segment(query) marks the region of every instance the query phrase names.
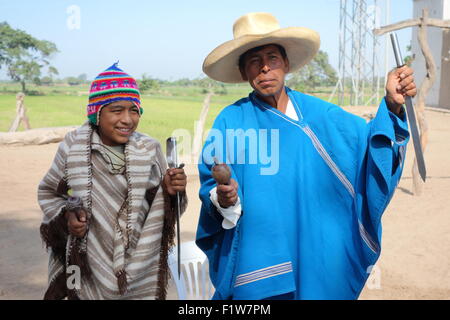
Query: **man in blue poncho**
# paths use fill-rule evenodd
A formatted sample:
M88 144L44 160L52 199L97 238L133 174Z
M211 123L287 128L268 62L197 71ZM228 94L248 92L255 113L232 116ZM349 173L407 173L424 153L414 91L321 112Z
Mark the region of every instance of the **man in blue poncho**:
M406 66L393 70L388 76L385 96L381 102L376 117L370 122L346 112L337 106L285 87L284 82L286 74L297 70L311 60L319 49L319 35L314 31L304 28L280 28L275 18L268 13L252 13L239 18L233 26L234 38L213 50L204 61L203 70L210 77L216 80L232 83L248 81L254 90L250 95L223 109L216 119L204 146L199 164L201 185L200 196L202 203L196 243L207 254L210 265L210 276L215 288L214 299L357 299L371 270L380 255L381 237L381 216L392 196L401 176L406 148L409 136L403 104L405 96L415 96L416 90L411 69ZM215 161L228 164L232 178L228 184L217 184L210 173Z

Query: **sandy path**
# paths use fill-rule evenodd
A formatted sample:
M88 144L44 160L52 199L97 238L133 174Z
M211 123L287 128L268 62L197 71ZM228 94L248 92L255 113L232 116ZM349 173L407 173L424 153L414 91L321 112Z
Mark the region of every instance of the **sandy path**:
M450 299L450 160L450 115L427 111L427 117L431 131L426 156L428 179L421 197L412 197L411 190L412 144L409 149L403 176L398 188L383 218L384 227L382 253L380 259L374 269L374 274L361 295L361 299ZM40 299L45 291L47 274L47 255L40 239L38 228L41 220L41 213L36 200L36 191L38 183L49 168L57 148L57 143L41 146L28 146L24 147L0 146L0 299ZM200 204L197 193L199 188L195 167L188 167L188 194L190 201L188 209L182 219L182 241L194 240ZM169 291L169 298L177 298L172 287Z

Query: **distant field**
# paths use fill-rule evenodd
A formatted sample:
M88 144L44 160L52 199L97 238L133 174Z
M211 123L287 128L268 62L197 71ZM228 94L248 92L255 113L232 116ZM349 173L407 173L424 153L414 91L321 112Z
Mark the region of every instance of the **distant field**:
M164 87L161 93L151 94L143 94L142 101L144 112L139 124L138 131L145 133L163 142L176 129L186 129L193 134L195 122L199 117L205 96L201 88L169 87ZM61 87L36 87L30 86L29 90L35 90L46 95L25 96L25 104L32 128L80 125L86 120L85 112L88 99L87 92L87 86ZM12 84L0 84L0 131L7 131L15 117L15 92L19 92L19 86ZM211 101L205 129L209 129L221 109L242 97L248 95L249 89L245 86L239 86L235 88L227 88L228 95L214 95Z
M138 130L155 138L162 142L176 129L186 129L193 134L195 121L198 120L205 96L205 89L198 87L164 86L156 92L142 95L142 105L144 109L144 114L140 121ZM32 95L26 95L25 104L32 128L80 125L86 120L85 110L88 99L88 84L76 86L59 85L49 86L42 86L28 85ZM243 97L247 96L251 89L249 85L240 84L238 85L226 85L226 95L214 95L211 100L210 108L204 129L209 129L218 113L226 106ZM7 83L0 83L0 131L7 131L15 116L15 93L21 90L19 84ZM313 94L327 101L333 88L322 88ZM330 102L337 103L337 96Z

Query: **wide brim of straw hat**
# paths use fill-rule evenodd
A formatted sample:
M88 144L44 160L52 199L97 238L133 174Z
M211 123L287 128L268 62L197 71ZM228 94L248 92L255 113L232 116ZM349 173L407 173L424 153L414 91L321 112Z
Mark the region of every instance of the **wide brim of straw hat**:
M245 35L235 39L226 42L220 45L211 52L205 59L203 65L203 72L211 78L218 81L229 83L235 83L246 82L242 79L238 64L240 55L253 48L270 44L277 44L283 46L286 52L289 62L289 73L296 71L313 59L320 47L320 36L316 31L302 27L289 27L279 29L269 33L254 35Z

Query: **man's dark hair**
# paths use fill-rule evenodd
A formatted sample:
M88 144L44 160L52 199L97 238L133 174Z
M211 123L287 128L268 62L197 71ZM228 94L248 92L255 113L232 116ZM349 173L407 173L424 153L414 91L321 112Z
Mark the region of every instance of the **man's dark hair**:
M260 46L250 49L244 53L239 57L239 60L238 65L240 70L244 70L244 68L245 58L249 55L262 49L268 46L273 45L277 47L283 59L287 59L287 56L286 51L283 46L276 44L266 44L268 45L264 45Z

